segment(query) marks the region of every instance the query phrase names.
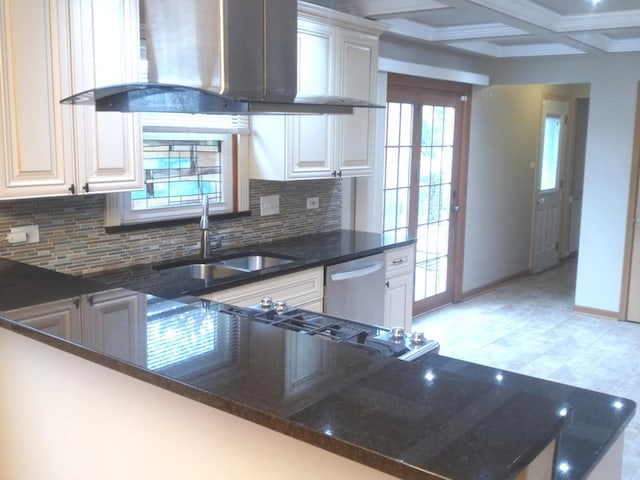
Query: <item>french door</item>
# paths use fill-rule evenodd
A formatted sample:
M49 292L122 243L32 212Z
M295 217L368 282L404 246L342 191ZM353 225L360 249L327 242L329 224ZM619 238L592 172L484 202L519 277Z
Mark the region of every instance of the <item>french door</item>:
M461 296L464 203L466 182L466 160L470 88L465 85L447 83L396 75L389 75L387 95L387 128L385 146L384 220L383 231L386 239L400 241L410 237L417 237L414 291L414 315L458 300Z

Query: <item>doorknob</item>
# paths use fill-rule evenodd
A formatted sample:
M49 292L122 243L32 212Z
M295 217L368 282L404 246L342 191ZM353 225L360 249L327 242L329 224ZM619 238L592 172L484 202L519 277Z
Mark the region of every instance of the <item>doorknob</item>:
M459 205L455 205L452 209L455 213L459 213L461 211L461 207Z
M545 202L545 198L539 198L536 203L539 204L544 204Z

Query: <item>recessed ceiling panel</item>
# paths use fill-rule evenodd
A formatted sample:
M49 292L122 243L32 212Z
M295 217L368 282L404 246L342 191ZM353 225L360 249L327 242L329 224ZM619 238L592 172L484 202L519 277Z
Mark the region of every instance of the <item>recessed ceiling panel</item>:
M535 0L531 3L540 5L552 11L562 15L577 15L595 13L613 12L640 9L640 2L637 0L601 0L595 5L589 0Z
M619 40L629 39L640 38L640 28L626 28L622 29L612 30L599 31L598 33L602 34L612 39Z
M493 44L501 46L518 46L531 45L554 44L540 38L540 37L533 35L527 35L529 36L513 37L509 37L494 39L490 39L486 40Z
M465 25L474 25L486 23L492 23L491 18L486 14L473 10L448 9L444 10L418 12L410 14L403 15L403 17L429 26L438 28Z

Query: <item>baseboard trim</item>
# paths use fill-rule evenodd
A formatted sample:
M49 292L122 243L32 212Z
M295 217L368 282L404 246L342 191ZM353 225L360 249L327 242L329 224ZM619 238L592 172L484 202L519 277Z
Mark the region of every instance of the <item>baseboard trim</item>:
M528 269L502 278L466 292L463 292L462 297L462 301L464 301L482 294L494 289L504 284L521 278L529 275L530 271Z
M573 309L576 313L578 313L593 316L602 317L615 320L620 320L620 312L593 308L575 305Z

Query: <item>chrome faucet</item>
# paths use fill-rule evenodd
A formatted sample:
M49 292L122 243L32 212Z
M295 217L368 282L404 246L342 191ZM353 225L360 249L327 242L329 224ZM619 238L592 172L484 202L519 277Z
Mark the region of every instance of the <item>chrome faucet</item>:
M200 219L199 228L201 230L200 251L200 255L203 259L209 257L210 243L209 218L209 199L207 195L204 195L202 202L202 214Z

